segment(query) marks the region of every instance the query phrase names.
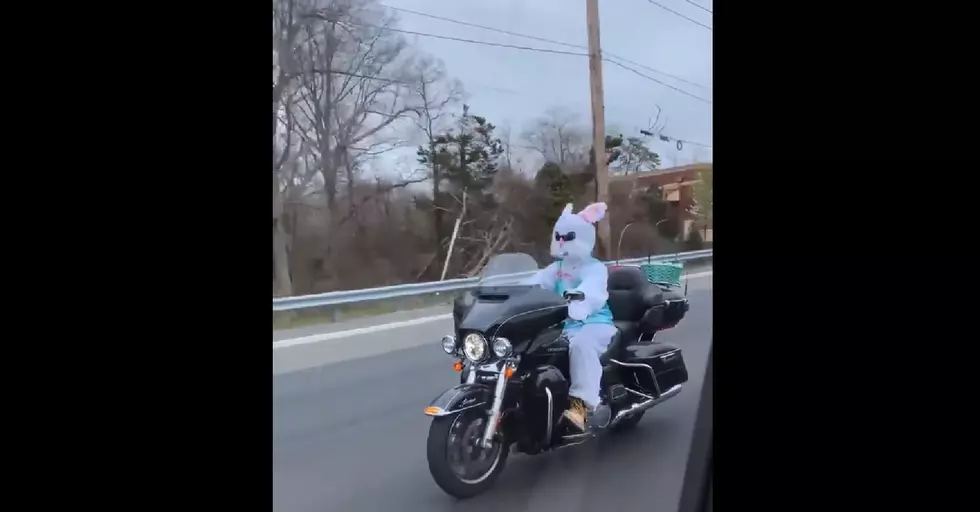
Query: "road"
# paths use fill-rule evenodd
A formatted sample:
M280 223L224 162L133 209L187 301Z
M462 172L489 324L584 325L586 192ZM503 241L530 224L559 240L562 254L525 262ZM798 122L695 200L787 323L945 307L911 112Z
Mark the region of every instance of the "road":
M710 276L690 281L691 311L680 325L657 336L683 348L691 379L679 396L650 410L634 431L536 457L513 454L495 489L483 496L459 503L442 492L431 480L424 455L429 421L421 412L433 397L459 380L438 343L440 336L451 330L451 321L445 319L334 340L310 346L274 350L273 401L273 496L275 512L373 512L378 511L423 512L486 512L512 509L539 512L614 510L638 507L654 512L676 512L711 335L712 309Z

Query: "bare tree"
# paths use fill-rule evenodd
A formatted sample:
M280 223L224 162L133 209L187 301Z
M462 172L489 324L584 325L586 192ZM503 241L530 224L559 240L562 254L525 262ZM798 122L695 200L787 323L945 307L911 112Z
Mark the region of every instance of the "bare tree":
M337 0L331 4L322 26L307 28L308 37L303 54L303 90L301 107L307 134L311 139L317 165L315 169L322 177L328 208L332 215L336 213L339 186L344 182L348 183L348 191L364 157L370 158L400 145L391 139L393 126L400 120L409 121L418 110L418 103L411 93L414 63L401 36L387 29L395 20L373 0Z
M555 162L562 166L573 164L581 164L587 161L590 144L587 130L577 123L579 117L565 108L553 107L547 110L544 115L536 120L523 133L527 148L537 151L548 161Z
M437 60L429 58L421 60L419 64L420 74L415 91L420 100L420 106L416 123L423 135L425 150L420 149L420 153L436 154L436 138L449 124L452 109L466 96L460 83L454 80L448 80L443 64ZM445 205L440 204L441 190L443 183L443 162L436 158L427 160L428 177L431 181L432 213L432 231L434 246L433 256L429 263L446 260L445 242L449 236L445 232L444 215L449 212Z
M283 206L282 187L280 171L289 158L292 141L292 118L288 114L291 108L291 84L295 76L295 43L303 28L317 20L315 6L307 0L273 0L273 88L272 120L274 155L272 165L272 196L273 210L272 214L273 246L273 295L287 296L292 294L292 282L288 260L288 243L287 234L282 222ZM282 113L287 113L284 134L280 127ZM278 139L281 135L285 136L281 143ZM285 99L287 103L284 110L282 106Z

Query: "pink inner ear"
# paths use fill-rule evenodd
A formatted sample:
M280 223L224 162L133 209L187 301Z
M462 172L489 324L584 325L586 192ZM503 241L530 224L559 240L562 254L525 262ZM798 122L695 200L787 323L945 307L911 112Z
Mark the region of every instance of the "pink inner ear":
M605 205L601 203L598 203L587 206L585 209L578 213L578 215L588 222L593 223L597 222L604 212Z

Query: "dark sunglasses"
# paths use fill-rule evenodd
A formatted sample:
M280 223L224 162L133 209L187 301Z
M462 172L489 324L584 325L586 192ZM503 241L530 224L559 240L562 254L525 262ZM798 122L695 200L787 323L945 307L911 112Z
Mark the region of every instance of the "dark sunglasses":
M570 242L575 240L576 236L575 232L569 232L563 235L555 231L555 241L563 241Z

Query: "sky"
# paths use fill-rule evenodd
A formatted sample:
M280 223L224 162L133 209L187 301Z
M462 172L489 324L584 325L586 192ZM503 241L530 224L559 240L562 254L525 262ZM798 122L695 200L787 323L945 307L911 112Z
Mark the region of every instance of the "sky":
M663 110L657 128L664 135L709 147L686 144L678 151L675 142L650 141L649 146L661 156L663 167L713 160L710 148L712 144L712 31L652 3L657 3L710 28L712 0L599 0L601 47L606 58L622 57L634 62L623 64L643 74L708 101L701 101L605 61L603 71L606 124L629 136L648 128L659 107ZM485 116L498 127L509 126L515 136L550 106L573 111L584 126L590 123L590 99L588 57L545 53L473 44L405 34L411 44L443 61L449 75L463 83L473 112ZM585 0L380 0L387 7L399 8L587 47L586 6ZM512 45L582 53L587 51L460 25L398 11L398 29Z

